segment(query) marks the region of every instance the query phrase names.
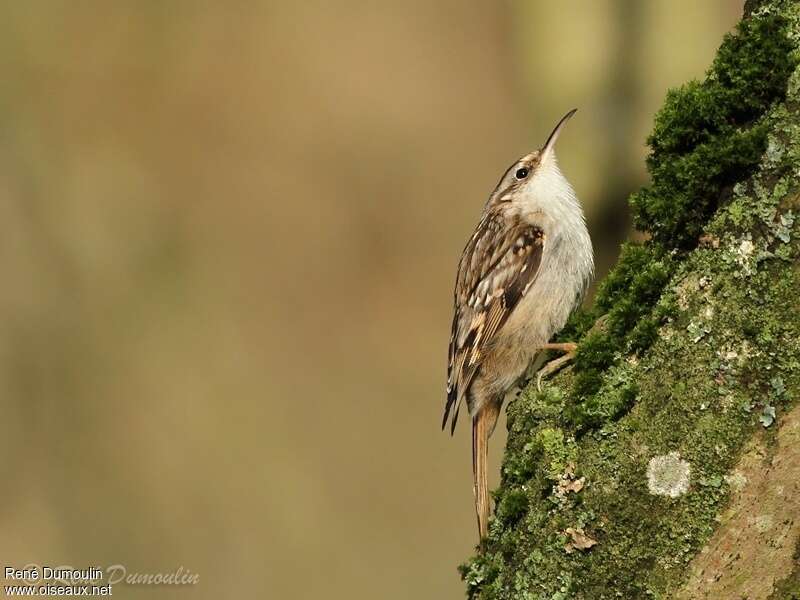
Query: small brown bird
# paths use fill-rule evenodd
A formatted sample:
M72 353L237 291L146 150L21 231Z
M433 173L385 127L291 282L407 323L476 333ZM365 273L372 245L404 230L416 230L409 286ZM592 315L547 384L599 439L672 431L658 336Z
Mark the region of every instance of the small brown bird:
M562 118L541 149L521 158L506 171L486 203L481 218L460 259L454 293L454 314L449 349L447 396L442 429L452 413L451 435L455 428L461 401L465 398L472 421L472 441L474 488L479 534L482 543L488 532L489 500L487 481L488 439L493 432L505 395L524 374L538 353L544 350L561 350L565 355L552 361L539 372L538 381L557 370L573 357L576 347L573 343L553 344L548 342L564 325L571 313L581 302L594 271L592 245L581 206L573 189L558 167L553 148L564 124L577 110L572 110Z

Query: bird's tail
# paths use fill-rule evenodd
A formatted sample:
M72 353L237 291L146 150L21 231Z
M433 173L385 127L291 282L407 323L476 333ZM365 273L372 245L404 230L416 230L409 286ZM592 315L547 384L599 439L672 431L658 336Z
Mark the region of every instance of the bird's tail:
M481 547L488 533L488 522L490 507L487 472L488 468L488 440L492 433L498 417L500 408L499 404L493 403L486 403L474 417L472 421L472 441L474 490L476 510Z

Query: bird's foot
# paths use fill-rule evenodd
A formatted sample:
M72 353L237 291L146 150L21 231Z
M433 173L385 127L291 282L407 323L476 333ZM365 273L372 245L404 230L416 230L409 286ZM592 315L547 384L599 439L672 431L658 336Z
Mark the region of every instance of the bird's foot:
M542 386L542 380L557 372L574 359L577 348L577 343L547 343L540 348L543 350L554 350L564 352L564 355L545 364L537 373L537 390L541 392Z
M564 355L545 364L537 373L537 390L541 392L542 386L542 380L557 372L574 359L578 345L575 343L568 342L566 343L548 343L541 346L540 350L552 350L565 353ZM608 314L605 314L598 318L590 330L590 332L605 330Z

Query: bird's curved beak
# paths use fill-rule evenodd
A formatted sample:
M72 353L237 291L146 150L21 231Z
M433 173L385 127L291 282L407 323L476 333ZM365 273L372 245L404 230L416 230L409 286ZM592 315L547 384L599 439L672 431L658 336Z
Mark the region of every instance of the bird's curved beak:
M560 120L548 138L545 144L540 151L540 162L545 162L553 152L555 144L565 123L576 113L577 109L572 109Z

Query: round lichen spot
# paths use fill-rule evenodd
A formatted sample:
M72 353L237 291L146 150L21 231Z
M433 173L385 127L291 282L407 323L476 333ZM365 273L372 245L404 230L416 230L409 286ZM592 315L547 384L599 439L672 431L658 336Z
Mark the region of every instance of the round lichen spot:
M647 476L649 492L654 495L668 496L674 498L681 496L688 491L691 471L690 463L682 459L677 451L673 451L668 454L653 457L648 463Z

